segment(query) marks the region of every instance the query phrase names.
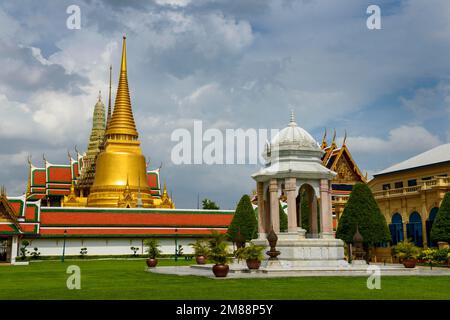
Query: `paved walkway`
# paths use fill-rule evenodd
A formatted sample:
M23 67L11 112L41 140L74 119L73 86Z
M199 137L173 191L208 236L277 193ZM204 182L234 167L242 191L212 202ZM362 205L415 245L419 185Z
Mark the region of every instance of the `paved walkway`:
M372 264L369 266L358 266L354 267L337 269L299 268L291 270L281 269L268 270L263 268L259 270L251 271L239 264L231 264L230 271L226 278L216 278L217 279L257 278L295 277L330 276L362 276L366 277L374 272L368 271L367 267L376 266L380 268L381 276L450 276L450 268L433 268L431 271L429 267L418 266L412 269L408 269L398 264ZM147 271L162 274L170 274L184 276L199 276L215 278L214 274L212 272L212 264L208 265L202 265L167 267L148 268Z

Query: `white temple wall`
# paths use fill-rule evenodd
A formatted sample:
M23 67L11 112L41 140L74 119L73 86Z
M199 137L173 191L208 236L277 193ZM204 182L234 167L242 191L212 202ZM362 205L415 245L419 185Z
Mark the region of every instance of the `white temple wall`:
M145 254L145 246L143 246L144 239L140 238L66 238L65 249L65 255L68 256L80 255L81 248L87 248L87 255L132 255L133 251L129 248L134 247L139 247L138 254ZM63 245L64 241L61 237L57 239L27 239L31 244L26 248L29 252L33 251L36 246L41 256L61 256L63 251ZM175 254L175 238L154 238L159 241L160 249L163 254ZM183 245L183 254L192 254L194 249L188 244L195 242L197 239L189 238L180 238L177 238L177 245Z

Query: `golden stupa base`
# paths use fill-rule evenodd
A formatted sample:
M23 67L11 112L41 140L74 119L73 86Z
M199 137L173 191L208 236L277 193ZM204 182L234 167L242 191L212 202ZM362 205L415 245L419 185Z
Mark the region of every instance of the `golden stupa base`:
M96 207L119 208L135 208L139 207L150 208L155 208L154 200L149 191L139 191L138 188L132 188L127 186L121 187L115 186L110 188L106 187L96 188L92 189L87 202L87 207Z

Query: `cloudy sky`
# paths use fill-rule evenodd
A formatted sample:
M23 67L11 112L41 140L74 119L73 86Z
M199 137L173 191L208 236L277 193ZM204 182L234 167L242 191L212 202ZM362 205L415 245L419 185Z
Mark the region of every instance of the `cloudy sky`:
M125 1L113 0L29 1L1 1L0 9L0 183L6 185L10 195L22 194L25 190L27 175L26 155L31 154L35 165L42 166L42 153L52 163L67 162L67 150L86 148L94 106L99 89L106 95L108 84L108 66L113 64L113 84L117 84L122 34L127 34L128 72L133 108L144 154L149 157L153 168L163 163L162 175L178 207L197 207L197 195L215 200L223 208L233 208L240 196L255 187L250 174L258 169L258 165L176 165L171 162L171 149L176 144L169 139L172 131L178 128L192 128L194 120L202 120L204 128L245 128L282 128L287 124L291 108L295 110L298 123L320 141L325 127L329 132L336 128L340 142L346 129L348 134L347 144L363 172L373 173L409 157L450 140L450 2L417 0L385 1L348 0L344 1L184 0ZM370 30L366 28L367 8L372 3L381 7L382 30ZM74 4L81 8L81 30L71 30L66 27L67 7Z

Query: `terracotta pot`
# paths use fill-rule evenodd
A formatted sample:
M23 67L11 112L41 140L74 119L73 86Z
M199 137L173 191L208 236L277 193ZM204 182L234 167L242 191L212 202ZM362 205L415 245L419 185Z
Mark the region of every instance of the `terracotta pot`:
M204 265L206 262L206 257L202 255L198 255L200 256L196 256L196 263L200 265Z
M155 259L150 258L146 260L147 266L150 267L156 267L156 266L158 262L158 261L155 257Z
M216 277L226 277L229 271L229 266L225 264L215 264L212 268L213 272Z
M260 268L261 262L260 260L256 259L247 259L246 262L248 268L251 269L255 269L255 270Z
M406 267L404 268L415 268L417 261L416 259L405 259L402 261L404 266Z

